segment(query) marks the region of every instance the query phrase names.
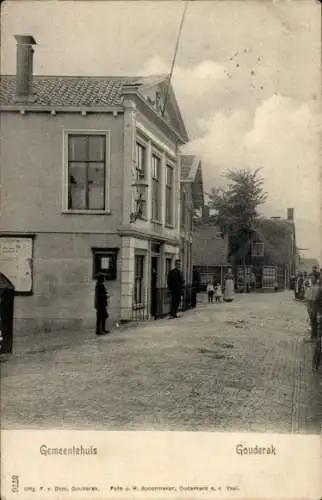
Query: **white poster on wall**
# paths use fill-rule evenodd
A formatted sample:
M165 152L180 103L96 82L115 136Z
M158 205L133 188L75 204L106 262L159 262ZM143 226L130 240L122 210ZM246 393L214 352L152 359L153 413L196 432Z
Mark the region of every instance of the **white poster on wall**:
M22 292L27 293L32 291L32 244L33 242L31 237L0 237L0 272L6 276L12 283L14 285L17 292Z
M102 257L101 260L101 269L104 270L108 270L110 266L110 258L108 257Z

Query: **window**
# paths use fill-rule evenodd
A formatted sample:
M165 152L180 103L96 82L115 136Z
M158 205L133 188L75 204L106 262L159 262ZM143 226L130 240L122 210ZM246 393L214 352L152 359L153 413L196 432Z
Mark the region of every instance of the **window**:
M262 280L262 284L263 288L273 288L276 286L277 278L277 268L273 266L264 266L263 269Z
M264 243L260 242L253 242L252 245L252 257L264 257Z
M136 143L136 174L137 180L140 180L145 179L145 165L146 149L142 144L138 143Z
M144 256L142 255L136 255L135 258L135 268L134 291L134 306L143 306L145 301L144 298Z
M172 166L168 165L166 167L166 220L166 224L170 226L174 225L173 224L173 198L174 170Z
M152 156L152 219L156 221L160 221L160 169L161 161L159 157L154 154Z
M106 280L115 280L117 277L117 260L118 248L92 248L93 256L93 278L95 279L99 273L103 274Z
M82 134L68 134L68 210L75 210L106 211L106 168L107 142L105 134L92 134L88 135Z
M146 149L141 143L136 143L136 182L140 184L140 181L144 181L146 176ZM147 214L145 194L145 189L143 185L136 188L136 200L137 205L136 209L138 214L139 214L139 218L145 218Z

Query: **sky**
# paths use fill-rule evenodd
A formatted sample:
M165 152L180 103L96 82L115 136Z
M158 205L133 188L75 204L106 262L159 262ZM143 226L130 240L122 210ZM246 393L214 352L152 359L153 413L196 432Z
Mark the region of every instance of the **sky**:
M321 26L320 3L314 0L282 0L194 1L189 2L181 35L172 84L191 140L184 151L200 155L203 161L204 185L208 191L224 182L222 174L229 168L261 168L269 201L260 209L263 215L285 217L287 208L294 207L298 246L303 249L302 257L315 257L322 261L321 201L320 196L321 176ZM34 74L61 75L143 75L169 73L182 14L185 3L174 1L81 1L49 0L33 1L4 1L1 19L1 73L15 74L15 45L14 34L32 34L37 42L34 63Z

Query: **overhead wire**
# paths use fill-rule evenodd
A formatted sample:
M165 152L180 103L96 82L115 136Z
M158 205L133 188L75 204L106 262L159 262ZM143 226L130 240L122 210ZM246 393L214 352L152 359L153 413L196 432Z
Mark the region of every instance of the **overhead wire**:
M161 112L162 116L164 115L166 107L169 94L170 87L173 74L176 61L181 35L189 2L189 0L186 0L183 12L181 19L180 25L177 38L173 57L170 71L168 79L168 82L164 99L164 103L163 108Z

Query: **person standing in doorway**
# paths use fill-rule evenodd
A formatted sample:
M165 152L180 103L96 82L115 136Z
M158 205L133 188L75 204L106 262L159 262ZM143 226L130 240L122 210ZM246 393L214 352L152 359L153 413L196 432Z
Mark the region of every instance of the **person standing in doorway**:
M184 282L182 273L180 269L180 261L177 260L174 268L170 270L167 279L168 288L170 292L171 296L171 305L170 318L178 318L177 312L179 307L182 294L183 290Z
M106 320L109 316L107 309L108 303L108 293L104 284L104 277L102 274L98 274L95 289L95 298L96 320L96 335L103 335L111 332L108 330L106 330Z

